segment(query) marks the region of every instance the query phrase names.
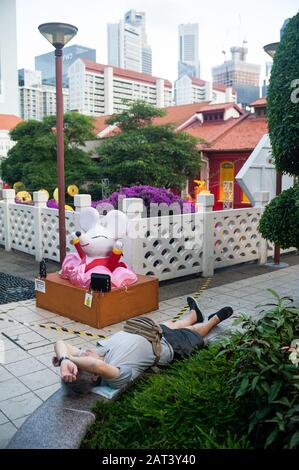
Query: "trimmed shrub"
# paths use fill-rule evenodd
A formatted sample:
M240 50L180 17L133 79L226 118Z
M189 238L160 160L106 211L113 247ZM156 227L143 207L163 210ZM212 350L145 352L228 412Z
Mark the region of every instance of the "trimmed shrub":
M265 210L259 224L259 230L264 238L274 243L279 245L284 249L291 247L295 247L299 249L299 183L295 187L284 191L270 202L265 209Z

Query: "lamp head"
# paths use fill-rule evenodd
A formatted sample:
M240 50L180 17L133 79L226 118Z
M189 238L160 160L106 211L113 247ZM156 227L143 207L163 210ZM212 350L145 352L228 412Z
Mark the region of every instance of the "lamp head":
M264 48L263 48L266 53L273 58L274 58L276 50L279 44L279 42L275 42L277 43L273 43L265 45Z
M57 49L61 49L78 33L78 28L72 25L64 23L43 23L38 28L40 33Z

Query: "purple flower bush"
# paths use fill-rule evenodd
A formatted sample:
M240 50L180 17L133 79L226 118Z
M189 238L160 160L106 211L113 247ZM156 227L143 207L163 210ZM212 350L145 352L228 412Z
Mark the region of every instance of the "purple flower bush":
M195 212L195 204L185 201L170 191L164 188L154 187L146 185L136 185L138 186L125 187L118 191L111 194L110 198L91 202L93 207L99 209L104 206L111 205L116 209L118 208L119 200L126 198L139 198L143 199L144 205L147 210L147 215L149 215L150 208L154 206L158 207L161 203L164 207L173 205L175 213L186 213Z
M55 200L56 199L49 199L47 202L47 207L51 208L58 209L58 205Z

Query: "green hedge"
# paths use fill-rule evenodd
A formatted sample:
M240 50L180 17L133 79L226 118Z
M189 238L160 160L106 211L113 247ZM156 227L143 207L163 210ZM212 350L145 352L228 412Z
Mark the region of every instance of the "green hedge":
M99 448L104 449L123 448L127 449L148 448L160 449L229 448L269 447L280 448L298 447L299 439L298 369L289 361L289 354L282 347L289 346L294 336L299 334L299 311L287 307L283 301L277 299L277 305L267 312L265 318L255 321L242 317L245 334L237 333L224 343L218 343L200 351L190 358L175 363L160 374L151 376L142 380L116 402L109 404L98 402L95 407L96 419L82 444L82 448Z
M283 36L277 49L273 63L267 99L267 112L269 123L269 133L276 167L279 171L289 173L295 175L299 175L299 103L292 102L291 97L293 92L299 99L299 93L292 86L292 82L299 79L299 13L291 19L286 28ZM299 85L295 86L298 90Z

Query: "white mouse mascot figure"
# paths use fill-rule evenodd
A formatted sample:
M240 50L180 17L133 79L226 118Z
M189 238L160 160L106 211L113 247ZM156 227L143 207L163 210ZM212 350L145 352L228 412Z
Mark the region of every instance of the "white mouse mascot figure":
M127 267L125 263L120 261L122 254L122 240L127 236L127 217L123 212L116 210L112 210L105 216L101 218L97 210L91 207L82 210L80 214L80 226L83 232L76 232L76 236L73 240L73 244L76 249L77 253L72 253L67 255L63 263L61 273L61 277L68 280L73 284L79 287L88 288L90 284L91 274L95 273L106 274L110 275L112 287L120 287L132 284L137 281L137 277L135 273Z

